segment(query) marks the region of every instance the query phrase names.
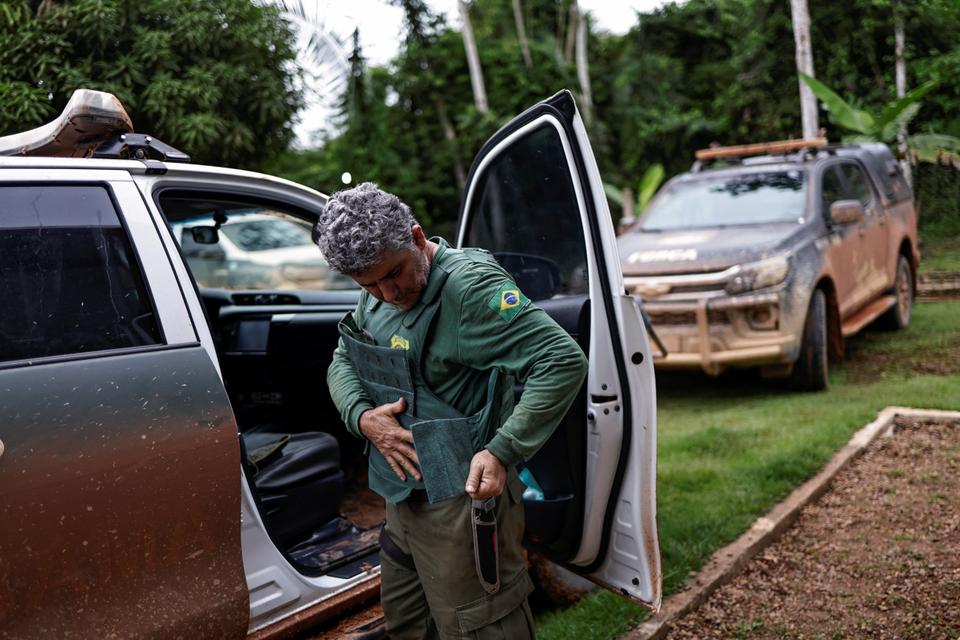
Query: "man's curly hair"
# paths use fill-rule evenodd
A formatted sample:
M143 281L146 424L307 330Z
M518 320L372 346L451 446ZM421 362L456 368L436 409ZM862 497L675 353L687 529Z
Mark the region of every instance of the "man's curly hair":
M413 246L412 227L418 223L410 212L410 208L396 196L382 190L374 183L366 182L355 187L337 192L330 196L313 230L313 238L329 265L338 272L348 275L354 275L368 270L374 266L385 251L409 249Z

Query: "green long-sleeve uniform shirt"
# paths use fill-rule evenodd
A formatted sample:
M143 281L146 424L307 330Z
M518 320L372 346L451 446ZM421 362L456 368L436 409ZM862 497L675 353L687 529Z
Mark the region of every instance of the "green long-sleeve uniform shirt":
M495 264L473 259L470 265L453 271L442 288L440 304L426 348L423 377L436 396L466 415L474 414L486 400L486 385L491 369L497 368L524 384L524 390L513 412L486 445L487 449L507 466L512 466L532 456L550 436L570 406L586 375L587 361L579 347L570 336L543 311L522 297L516 306L500 305L504 291L514 287L509 275ZM375 407L366 394L341 340L327 374L330 393L349 430L360 438L359 419L363 412ZM363 325L363 310L368 296L364 293L354 315L358 324ZM449 247L442 239L433 262L442 261Z

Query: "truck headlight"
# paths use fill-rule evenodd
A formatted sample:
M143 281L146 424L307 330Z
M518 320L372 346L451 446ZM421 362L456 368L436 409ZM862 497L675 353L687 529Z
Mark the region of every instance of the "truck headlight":
M762 288L780 283L785 279L789 271L790 262L788 256L775 256L763 260L742 265L739 272L729 281L725 288L728 293L735 294Z

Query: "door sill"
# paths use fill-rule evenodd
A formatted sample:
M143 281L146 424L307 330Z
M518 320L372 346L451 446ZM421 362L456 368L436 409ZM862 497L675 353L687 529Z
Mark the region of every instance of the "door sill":
M895 296L890 295L886 295L877 299L870 303L842 323L842 333L845 338L850 336L858 332L864 327L895 305L897 301Z
M379 606L381 576L377 575L344 592L326 599L247 635L246 640L276 640L299 637L308 632L315 633L319 637L326 637L327 632L337 632L342 625L355 623L360 619L360 626L366 627L376 620L378 611L382 621L382 610ZM371 621L365 618L369 611Z

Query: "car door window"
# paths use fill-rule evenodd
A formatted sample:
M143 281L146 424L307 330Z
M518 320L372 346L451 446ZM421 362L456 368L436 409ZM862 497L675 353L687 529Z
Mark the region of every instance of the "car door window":
M200 287L233 290L307 290L350 289L358 287L354 281L331 270L311 237L312 229L310 220L278 204L225 194L214 194L177 190L160 193L159 204L172 229L194 278Z
M84 186L0 186L0 295L7 305L0 317L0 362L148 345L162 342L161 332L137 260L107 188L97 185Z
M839 168L841 173L846 181L847 195L847 199L855 199L861 202L866 212L872 200L872 191L869 184L867 176L859 165L851 163L843 163Z
M823 214L829 217L830 206L836 201L848 198L841 176L838 172L836 166L831 166L823 170L821 192Z
M479 179L475 189L476 208L469 220L464 246L496 247L498 261L517 278L517 285L533 300L588 293L589 288L584 234L580 221L577 199L560 138L552 127L544 126L536 129L494 158Z

